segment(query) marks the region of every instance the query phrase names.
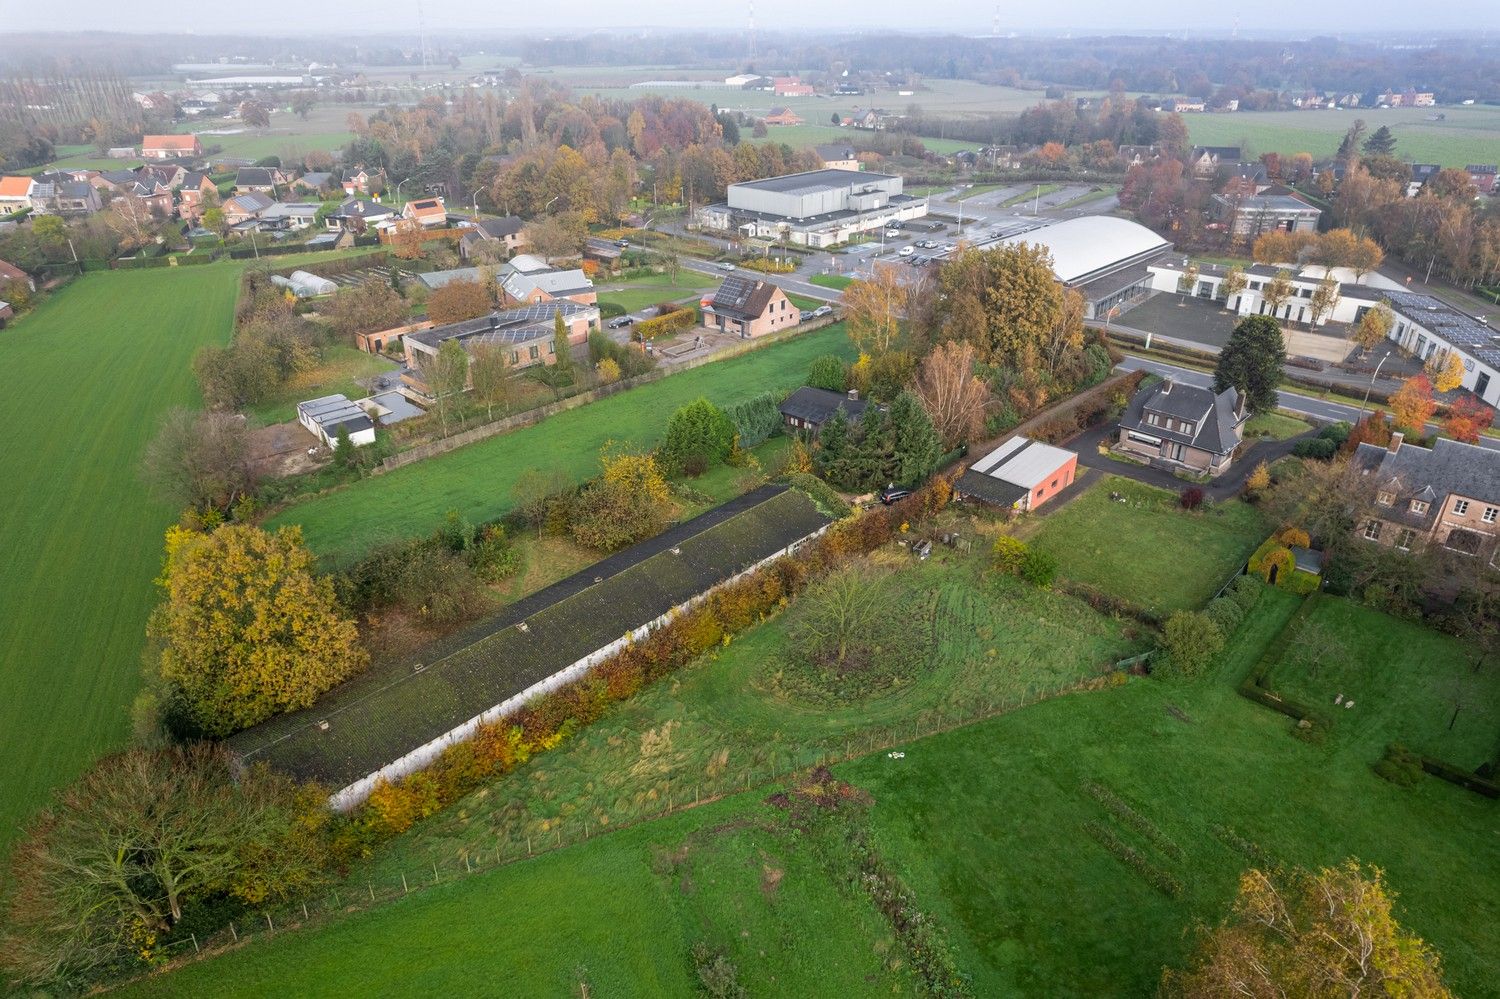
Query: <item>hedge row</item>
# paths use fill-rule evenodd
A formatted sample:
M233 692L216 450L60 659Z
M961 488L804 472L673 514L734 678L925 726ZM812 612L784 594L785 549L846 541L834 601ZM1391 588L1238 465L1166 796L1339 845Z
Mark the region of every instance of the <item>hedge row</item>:
M832 525L824 534L762 568L714 591L708 598L594 667L587 675L533 701L509 718L481 727L471 740L450 746L430 767L394 783L380 782L338 834L336 848L345 859L368 854L375 845L521 765L533 755L552 748L602 716L611 705L628 699L643 687L677 671L701 655L780 609L812 580L829 572L852 558L872 551L896 537L903 523L914 524L941 510L951 493L950 484L942 478L892 507L878 507Z
M1104 420L1112 410L1116 393L1123 393L1128 399L1136 390L1146 373L1137 370L1120 382L1110 379L1077 396L1066 405L1051 413L1041 423L1024 431L1028 437L1048 443L1057 444L1069 439L1081 430L1088 429Z
M1299 721L1306 720L1327 728L1331 721L1320 712L1297 701L1282 697L1267 686L1266 682L1269 672L1279 659L1281 648L1279 641L1274 641L1237 689L1241 695ZM1288 621L1281 634L1287 634L1310 612L1320 597L1315 591L1307 595L1303 602Z
M698 310L694 308L683 308L658 317L635 324L635 337L643 342L691 328L698 323Z

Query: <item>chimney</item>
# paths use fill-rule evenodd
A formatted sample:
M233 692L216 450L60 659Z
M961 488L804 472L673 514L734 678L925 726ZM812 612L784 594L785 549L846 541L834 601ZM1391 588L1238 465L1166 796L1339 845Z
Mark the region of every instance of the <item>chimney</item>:
M492 331L498 328L498 314L492 313L489 317L489 327Z
M1174 384L1174 380L1171 376L1167 376L1163 379L1161 391L1163 395L1169 394Z
M859 389L850 389L848 392L848 399L851 401L859 401Z
M1399 450L1404 440L1404 434L1399 431L1392 433L1388 446L1388 452L1394 454Z

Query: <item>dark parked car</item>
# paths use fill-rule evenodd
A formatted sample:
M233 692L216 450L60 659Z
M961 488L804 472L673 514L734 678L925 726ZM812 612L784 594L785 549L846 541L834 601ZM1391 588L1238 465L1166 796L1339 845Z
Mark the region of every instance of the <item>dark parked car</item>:
M881 490L879 497L881 503L888 506L896 503L912 495L912 490L906 487L891 484Z
M623 238L616 241L615 245L618 247L625 248L631 246L628 240Z
M629 316L621 316L609 321L607 325L609 329L618 329L632 325L634 321L633 317Z
M800 321L805 322L811 320L814 316L814 312L811 310L801 310L800 315Z

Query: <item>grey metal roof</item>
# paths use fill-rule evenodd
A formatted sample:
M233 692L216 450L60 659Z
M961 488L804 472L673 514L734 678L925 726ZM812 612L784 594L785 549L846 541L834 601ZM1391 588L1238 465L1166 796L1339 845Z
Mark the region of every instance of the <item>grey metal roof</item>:
M429 289L438 289L454 281L480 281L483 276L480 268L468 267L418 274L417 279Z
M779 193L796 194L810 193L827 190L838 190L860 186L876 181L896 179L894 175L833 169L821 169L734 184L735 187Z
M508 216L499 218L485 218L478 220L474 227L480 230L487 236L498 239L518 233L523 229L525 224L523 220L515 216Z
M780 412L785 416L793 417L819 427L834 415L835 411L842 409L849 420L854 421L861 417L868 405L866 400L849 398L846 394L808 386L804 386L795 390L780 405Z
M237 172L235 182L236 186L263 186L270 187L275 185L274 173L270 168L256 167L242 167Z

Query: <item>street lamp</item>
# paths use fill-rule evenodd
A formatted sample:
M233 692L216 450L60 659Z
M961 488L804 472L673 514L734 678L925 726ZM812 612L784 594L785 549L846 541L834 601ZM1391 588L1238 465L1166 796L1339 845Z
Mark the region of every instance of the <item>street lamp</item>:
M400 197L401 187L412 178L408 177L399 182L396 187L396 204L398 207L401 203Z
M555 196L551 199L544 205L543 214L545 214L550 207L555 201L559 200L561 196Z
M1370 383L1363 398L1359 413L1359 418L1362 419L1371 392L1380 370L1383 365L1391 356L1389 351L1383 356L1372 374Z

